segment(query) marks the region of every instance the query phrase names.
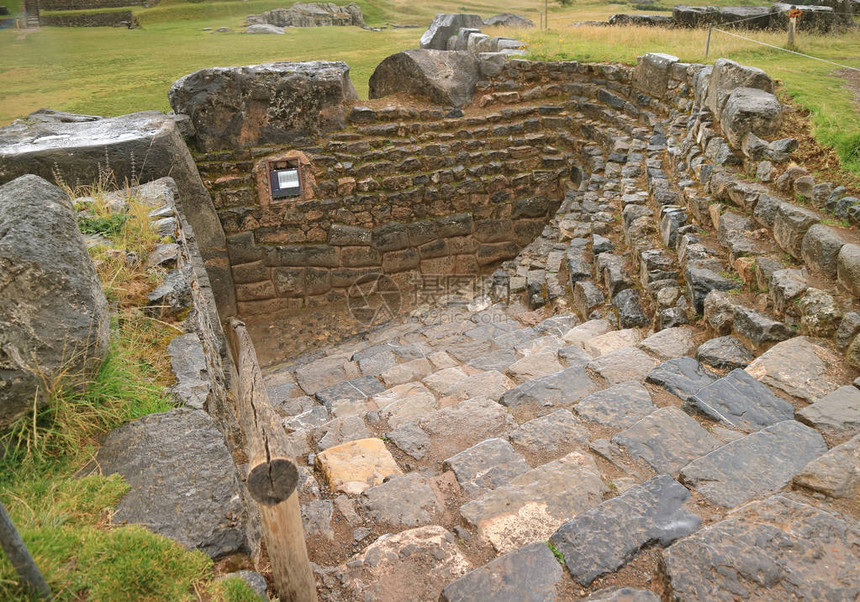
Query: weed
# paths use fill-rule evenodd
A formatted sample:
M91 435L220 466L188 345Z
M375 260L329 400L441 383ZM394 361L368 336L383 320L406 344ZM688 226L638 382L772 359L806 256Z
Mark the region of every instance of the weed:
M562 552L558 550L556 546L551 542L547 540L547 545L550 550L558 562L563 566L565 565L565 560Z
M829 225L834 226L845 228L849 228L851 224L848 219L828 218L826 219L822 219L820 223L825 225Z
M82 233L86 235L97 235L110 238L115 236L120 233L127 220L127 215L120 213L115 214L108 217L93 216L83 213L78 215L78 226Z
M261 602L261 598L253 591L245 580L239 577L231 577L212 584L209 589L210 593L224 600L224 602Z

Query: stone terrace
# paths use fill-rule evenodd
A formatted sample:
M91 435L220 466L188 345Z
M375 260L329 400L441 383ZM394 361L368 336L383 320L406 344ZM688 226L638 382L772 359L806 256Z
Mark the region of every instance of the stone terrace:
M353 341L268 369L269 397L281 413L303 471L300 502L323 599L431 600L558 599L618 600L768 598L855 599L860 591L859 390L855 385L860 319L855 306L855 234L824 213L841 205L844 216L856 200L786 164L789 152L746 136L743 150L727 141L737 123L720 109L707 110L707 83L716 91L721 77L672 59L648 55L637 68L585 66L594 76L564 107L574 114L580 173L540 235L485 282L486 297L463 292L459 302L435 312L419 311ZM522 100L536 85L485 86L483 104ZM648 95L629 84L650 70ZM513 60L509 68L525 71L554 68ZM743 175L747 168L766 176L754 182Z

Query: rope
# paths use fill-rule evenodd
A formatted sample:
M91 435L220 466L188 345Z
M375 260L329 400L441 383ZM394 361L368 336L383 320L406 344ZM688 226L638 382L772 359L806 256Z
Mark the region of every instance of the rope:
M830 64L842 68L860 72L860 68L853 67L831 61L821 58L783 48L778 46L763 42L744 36L731 32L716 28L713 28L713 31L717 31L728 35L742 39L788 53Z

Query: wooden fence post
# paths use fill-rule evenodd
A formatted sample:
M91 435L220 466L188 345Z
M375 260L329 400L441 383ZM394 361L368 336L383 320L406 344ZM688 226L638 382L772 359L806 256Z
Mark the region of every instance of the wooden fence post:
M314 602L318 599L314 577L308 558L297 493L298 469L291 459L290 449L280 420L270 403L252 341L243 322L231 317L228 330L238 371L238 420L244 434L249 462L247 485L250 494L259 504L263 537L271 563L275 587L282 601L301 602Z

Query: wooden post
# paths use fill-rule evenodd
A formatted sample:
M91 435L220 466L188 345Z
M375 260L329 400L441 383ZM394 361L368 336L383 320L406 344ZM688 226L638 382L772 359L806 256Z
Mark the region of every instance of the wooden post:
M545 11L544 26L545 30L548 30L548 0L545 0Z
M795 38L796 26L797 18L802 15L802 11L793 6L792 6L788 13L789 20L788 29L787 49L796 49Z
M298 482L298 469L292 461L288 443L279 418L270 404L252 341L243 322L231 317L229 331L238 373L238 420L244 434L249 461L247 484L249 492L258 503L261 515L262 533L271 563L275 586L281 600L295 602L315 602L317 598L314 576L308 559L296 487Z
M52 598L52 592L42 575L2 503L0 503L0 543L7 557L23 583L33 592L40 597L48 599Z

